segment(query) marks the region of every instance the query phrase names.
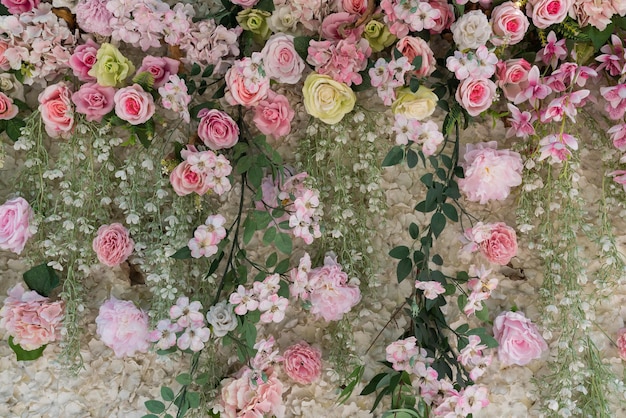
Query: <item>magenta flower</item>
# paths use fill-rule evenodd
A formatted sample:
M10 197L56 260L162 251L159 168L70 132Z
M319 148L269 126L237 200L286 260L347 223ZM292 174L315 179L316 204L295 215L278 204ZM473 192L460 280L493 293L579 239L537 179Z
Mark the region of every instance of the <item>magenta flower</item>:
M622 42L617 35L613 34L611 37L611 44L604 45L600 50L603 54L596 57L596 61L601 63L597 68L598 72L605 69L612 76L618 76L623 73L626 62L626 57Z
M550 87L541 81L539 69L537 66L533 66L528 74L528 84L525 89L520 91L515 98L514 104L519 104L528 100L533 107L537 107L538 101L546 98L552 91Z
M619 124L610 128L607 132L610 136L613 143L614 147L621 151L626 151L626 124Z
M527 138L527 137L535 134L535 130L533 124L538 118L534 115L527 111L522 112L515 106L510 103L506 105L511 113L511 117L507 119L511 126L507 131L506 136L509 137L514 135L518 137Z
M541 61L548 65L552 66L552 68L556 69L558 65L558 61L561 60L567 56L567 50L565 44L566 40L564 39L558 40L554 31L550 31L547 37L547 43L545 47L538 52L536 57L536 61Z
M613 176L613 180L617 183L622 185L625 191L626 191L626 170L617 170L608 174L608 175Z
M545 137L539 142L541 154L538 159L538 162L550 157L550 164L561 162L567 160L571 155L570 149L577 150L578 146L577 140L571 135L563 133L559 135L555 134L549 135Z

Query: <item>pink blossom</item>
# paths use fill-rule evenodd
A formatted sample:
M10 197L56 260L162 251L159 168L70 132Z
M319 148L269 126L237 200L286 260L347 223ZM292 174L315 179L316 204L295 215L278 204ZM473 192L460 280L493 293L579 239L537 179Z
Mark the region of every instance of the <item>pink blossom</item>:
M96 57L99 45L89 38L85 44L77 46L69 60L69 65L72 69L75 76L77 76L80 81L95 81L95 77L90 76L88 73L96 62Z
M611 18L616 12L611 1L601 2L594 0L577 0L574 4L570 16L574 15L578 21L581 27L589 25L593 26L600 31L604 31L611 22Z
M188 349L194 352L198 352L205 348L205 344L209 339L211 335L210 329L202 324L193 322L184 330L183 334L178 337L177 345L180 350L186 350Z
M226 235L226 230L222 227L226 219L221 215L212 215L207 218L205 225L199 226L194 232L194 236L188 243L188 247L190 248L192 257L196 258L209 257L217 253L218 249L217 245L219 244Z
M528 85L518 93L514 100L514 104L520 104L527 100L532 106L536 107L539 100L545 99L551 92L551 88L541 81L538 66L533 66L528 73Z
M0 120L8 120L13 118L17 115L19 111L18 107L14 104L12 99L0 91Z
M460 409L461 413L465 415L476 414L482 409L489 405L488 392L487 387L480 385L469 385L462 389L460 393L459 392L460 397L457 405L457 409Z
M17 15L28 12L35 8L39 5L39 0L2 0L1 3L7 8L8 12L12 14Z
M456 92L455 98L467 111L472 116L477 116L484 111L491 107L496 91L496 84L489 79L483 78L476 79L468 78L461 82Z
M567 51L565 43L565 39L558 40L554 31L550 31L547 37L547 43L542 49L537 52L536 61L541 61L555 69L558 67L559 60L562 60L567 57Z
M267 76L281 83L290 84L295 84L300 80L305 67L305 62L298 54L295 49L293 41L295 36L279 33L271 36L266 43L261 53L263 56L263 66Z
M236 305L234 311L237 315L244 315L248 312L254 311L258 308L259 302L255 297L254 292L247 290L243 285L239 285L236 292L232 293L229 298L229 303Z
M423 294L426 299L432 299L430 300L436 299L440 295L446 292L445 288L439 282L433 281L429 281L423 282L416 280L415 285L416 288L422 290Z
M626 361L626 328L622 328L618 330L616 342L620 358L625 361Z
M193 323L198 327L204 325L204 316L200 311L202 308L202 304L198 301L189 302L189 297L183 296L177 299L175 305L172 305L169 311L170 318L173 320L177 320L177 323L180 327L185 328L192 326Z
M368 4L368 0L341 0L338 4L340 11L349 12L347 13L360 15L365 13Z
M504 365L510 365L514 364L524 366L534 359L540 358L543 353L548 350L548 346L534 324L520 312L504 312L495 318L493 327L494 337L499 342L498 355L500 362Z
M274 337L270 336L267 340L263 339L259 340L253 347L257 352L255 356L251 361L251 366L256 370L265 370L275 364L283 361L283 357L279 355L278 349L274 349L275 341Z
M504 45L513 45L519 43L524 37L529 26L529 21L525 15L516 4L511 1L507 1L493 8L491 18L493 33L491 40L492 44L497 46Z
M160 87L166 83L171 75L175 75L178 71L180 63L179 61L166 57L156 57L147 55L143 58L141 66L137 71L137 75L143 72L148 72L153 76L154 82L154 87Z
M479 201L482 205L491 200L503 200L507 198L512 187L520 185L522 181L521 175L523 164L521 157L518 153L508 150L497 150L497 143L493 141L488 143L468 144L461 165L464 169L465 178L458 180L459 188L466 196L469 201Z
M114 267L121 264L132 254L134 247L134 241L130 238L128 230L121 223L113 223L109 225L103 225L98 229L97 234L92 243L93 250L95 251L99 261L104 264L110 267Z
M610 128L607 132L610 136L613 143L614 147L621 151L626 151L626 124L619 124Z
M538 159L539 162L549 157L551 158L550 163L552 164L564 161L570 157L571 153L570 149L577 150L578 146L577 140L570 134L563 133L561 134L551 134L541 139L539 143L541 154Z
M84 31L88 33L95 33L102 36L111 36L113 30L110 21L113 16L106 6L108 2L107 0L79 0L75 8L76 20L79 27Z
M209 191L213 185L208 177L201 172L196 171L193 165L186 161L183 161L174 169L170 175L170 182L177 195L183 196L194 192L199 195L203 195Z
M358 73L367 67L367 60L371 53L371 49L367 40L363 38L358 39L358 41L353 38L339 40L336 44L328 41L316 41L312 40L309 42L307 62L315 66L316 72L330 76L336 81L344 83L349 86L353 84L360 85L362 82L362 76Z
M113 350L117 357L133 356L137 352L144 353L148 351L150 344L148 338L149 333L148 328L148 315L143 311L135 306L134 302L118 300L113 296L100 306L99 313L95 321L97 325L96 331L98 336L105 345Z
M55 138L61 137L66 138L69 136L74 124L74 113L71 98L71 92L68 86L64 82L60 82L49 86L41 92L38 98L39 102L39 110L47 133L50 137Z
M612 120L621 120L626 112L626 84L618 84L618 85L607 87L601 87L600 92L602 96L607 102L605 109Z
M514 135L518 137L525 138L535 134L535 130L533 124L538 118L534 115L527 111L522 112L514 105L508 102L507 106L511 114L511 117L507 119L511 126L507 131L506 136L509 137Z
M431 49L428 43L421 38L415 37L407 36L400 39L396 44L396 48L407 58L410 63L413 63L414 59L418 56L422 58L420 68L415 69L415 74L419 77L428 77L436 70L436 62L433 51Z
M188 106L191 101L191 97L188 93L188 90L184 80L183 80L176 75L170 75L167 82L163 86L159 87L158 92L162 99L162 104L165 109L169 109L175 112L179 113L180 117L188 124L190 121L190 116Z
M603 53L595 59L601 63L597 68L598 73L599 72L605 69L613 77L621 75L623 73L626 63L626 56L621 39L617 35L613 34L611 37L611 43L603 46L600 50Z
M156 347L161 350L166 350L176 345L177 338L176 333L183 331L183 327L182 327L176 323L172 323L169 319L165 319L159 321L155 330L151 331L148 336L148 341L156 343Z
M261 322L266 323L279 323L283 320L285 316L285 312L289 302L287 298L284 298L276 294L270 294L267 298L260 301L259 305L259 309L262 313L260 318Z
M200 121L197 132L200 138L210 149L215 150L225 149L233 147L239 141L239 128L234 120L226 113L217 109L202 109L198 114Z
M282 394L284 390L282 383L279 381L277 375L272 368L265 369L266 379L264 380L254 378L254 371L246 367L240 371L238 378L225 379L221 382L222 386L220 402L223 408L222 415L226 418L261 418L265 416L274 416L277 418L284 418L285 414L285 408L282 403Z
M21 282L8 290L8 297L4 300L4 304L0 311L0 327L5 328L8 334L13 337L14 343L18 344L25 350L30 351L60 339L60 332L64 311L64 305L61 301L53 302L34 291L26 291Z
M145 92L139 84L134 84L131 86L122 88L117 91L114 96L115 108L115 112L117 116L133 125L138 125L146 122L155 114L155 106L153 97L149 93Z
M431 7L439 12L439 17L434 19L434 26L430 28L431 34L439 34L445 30L450 28L451 24L455 21L454 9L452 4L449 4L447 0L430 0L429 3Z
M363 24L355 28L354 24L358 19L357 15L352 14L345 12L338 13L331 13L322 20L321 33L324 38L331 41L338 41L344 39L359 39L361 36L364 29Z
M622 185L625 191L626 191L626 170L616 170L607 174L610 176L613 176L613 180L617 183Z
M231 2L234 4L236 4L241 6L244 8L251 8L258 3L259 0L235 0Z
M288 347L283 354L283 366L286 373L291 379L300 384L306 385L318 380L321 374L321 351L311 346L305 342L301 342Z
M260 101L255 109L254 122L257 127L263 134L272 136L277 138L288 135L291 130L291 122L295 116L295 112L291 107L288 100L285 96L277 94L270 90L266 99Z
M86 114L86 120L100 122L105 115L112 111L115 105L114 98L116 90L112 87L105 87L95 83L87 83L80 86L78 91L72 94L72 100L76 107L76 113Z

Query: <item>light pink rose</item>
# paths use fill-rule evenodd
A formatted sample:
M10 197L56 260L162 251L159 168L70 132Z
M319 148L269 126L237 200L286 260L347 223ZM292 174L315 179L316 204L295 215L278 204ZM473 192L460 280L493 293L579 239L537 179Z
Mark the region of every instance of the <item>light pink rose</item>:
M226 88L225 98L230 105L241 105L245 107L250 107L254 106L267 95L270 85L268 77L257 74L251 75L255 70L250 69L253 65L252 58L246 58L236 61L226 73L225 78L227 89Z
M5 93L0 92L0 120L8 120L13 118L17 115L19 111L18 107L14 104L12 99L4 94Z
M278 138L289 134L291 129L291 121L293 120L295 113L291 107L287 98L283 96L270 91L267 98L261 101L256 107L253 121L261 132L266 135L270 135Z
M263 55L263 66L267 76L281 83L290 84L295 84L300 80L305 67L305 62L296 51L293 42L294 36L280 33L271 36L261 52Z
M105 345L113 350L116 356L120 358L133 355L137 352L144 353L148 351L150 344L148 339L149 333L149 322L148 315L143 311L135 306L133 302L118 300L113 296L101 305L98 316L95 321L97 325L96 331L98 336Z
M81 29L88 33L95 33L104 36L111 36L113 31L113 25L110 24L110 20L113 16L111 12L106 8L108 0L79 0L75 8L76 22Z
M92 40L90 38L85 44L77 46L69 61L69 65L72 69L75 76L76 76L82 81L95 81L95 77L90 76L88 73L96 62L96 57L99 45Z
M504 223L500 222L496 223L483 225L480 229L484 229L484 233L478 233L474 232L474 240L477 244L480 251L490 262L501 265L507 265L513 257L517 254L518 248L515 230ZM476 226L473 230L477 230Z
M474 79L472 78L467 78L460 83L455 96L456 100L464 107L471 116L477 116L491 106L496 92L496 86L494 82L489 79L483 78Z
M141 67L137 70L137 74L144 72L148 72L152 74L154 78L154 87L157 88L162 86L169 80L169 76L178 73L180 62L176 60L166 57L161 57L147 56L143 58Z
M49 86L39 95L38 99L40 104L39 109L47 133L51 138L64 137L68 137L73 127L74 121L74 113L71 98L71 92L68 86L64 82L60 82Z
M64 311L64 306L62 301L53 302L34 291L26 291L20 282L8 291L8 296L4 301L4 305L0 311L0 327L5 328L8 334L13 337L13 341L18 344L25 350L29 351L37 349L49 343L60 339L60 332Z
M9 46L6 42L0 41L0 70L7 71L11 70L11 65L6 56L5 57L5 52L9 47Z
M372 0L341 0L338 4L340 7L341 11L347 12L347 13L360 15L365 13L368 5L368 1L374 1Z
M206 194L211 188L211 184L203 173L197 171L197 169L186 161L183 161L174 169L170 175L170 182L177 195L184 196L194 192L200 195Z
M325 17L322 23L321 31L324 38L328 40L338 40L352 38L350 39L358 40L361 36L364 30L364 25L354 27L354 23L360 18L356 15L345 12L341 12L339 13L333 13Z
M231 3L241 6L244 8L251 8L258 3L259 0L231 0Z
M416 37L407 36L402 38L397 42L396 47L404 56L408 58L409 63L412 63L417 56L421 56L422 58L421 66L415 70L415 74L419 77L426 77L432 74L436 68L436 61L432 50L427 42L420 38Z
M115 105L114 99L115 91L114 87L105 87L95 83L86 83L81 86L79 90L72 95L72 100L76 106L76 112L86 115L86 120L100 122L105 115L112 111Z
M499 343L498 354L500 361L503 365L510 365L514 364L522 366L527 365L532 360L540 358L548 348L547 344L533 323L521 313L517 312L503 312L495 319L493 328L494 336Z
M121 223L113 223L109 225L103 225L98 229L97 234L92 243L92 247L101 263L111 267L119 265L126 260L132 254L134 247L134 241L130 238L128 230Z
M445 30L450 28L451 24L455 22L454 9L453 4L449 4L447 0L430 0L429 5L434 9L440 11L440 17L435 19L435 26L430 29L430 33L435 34L439 34Z
M527 13L531 18L535 26L540 29L544 29L554 24L560 23L565 20L573 4L573 0L529 0L527 4Z
M622 360L626 361L626 328L622 328L618 330L618 331L616 343L618 348L619 355Z
M0 249L4 250L8 250L20 255L28 239L34 234L35 228L30 225L34 216L34 212L27 201L20 197L8 200L0 208Z
M119 89L114 96L115 108L115 112L117 116L133 125L138 125L146 122L155 114L155 106L153 97L149 93L145 92L141 86L135 83L131 86Z
M236 122L225 112L215 109L202 109L198 114L200 121L197 132L199 137L209 149L216 150L225 149L233 147L238 141L240 132Z
M283 366L287 375L296 382L302 384L309 384L319 379L321 372L321 352L316 348L310 346L305 342L301 342L287 348L283 354Z
M519 43L524 37L529 26L528 18L525 15L513 2L507 1L493 9L491 16L493 34L490 41L496 46L503 45L513 45Z
M526 89L529 84L528 77L531 67L531 63L522 58L503 61L501 61L496 64L496 70L497 84L502 90L508 101L513 101L521 91Z
M39 5L39 0L1 0L0 2L7 8L9 13L14 14L20 14L28 12L35 8Z

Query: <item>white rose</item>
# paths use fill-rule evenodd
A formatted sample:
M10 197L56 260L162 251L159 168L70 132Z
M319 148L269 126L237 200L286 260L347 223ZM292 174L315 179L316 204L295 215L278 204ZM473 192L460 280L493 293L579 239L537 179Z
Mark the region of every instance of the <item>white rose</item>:
M481 10L475 10L464 15L456 22L451 27L454 41L457 45L459 50L472 49L476 49L481 46L486 44L492 34L492 29L486 16Z
M233 312L233 307L225 301L222 301L211 307L206 315L208 323L213 327L213 334L217 337L223 337L230 331L236 330L237 324L237 319Z
M289 32L294 31L298 23L298 16L294 16L292 8L288 5L278 7L273 11L271 16L268 20L268 25L274 33L285 32Z
M13 74L7 73L2 73L0 76L0 90L10 97L23 101L25 100L24 95L24 89L22 84L17 80Z

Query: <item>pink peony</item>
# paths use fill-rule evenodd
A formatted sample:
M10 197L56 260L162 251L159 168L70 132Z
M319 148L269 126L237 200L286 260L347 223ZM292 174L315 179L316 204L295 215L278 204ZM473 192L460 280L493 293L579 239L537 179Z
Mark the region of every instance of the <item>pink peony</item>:
M497 144L494 140L486 143L468 144L461 165L464 169L464 178L458 180L459 187L469 201L479 201L482 205L491 200L503 200L508 197L511 188L520 185L522 181L521 175L523 164L520 154L509 150L497 150Z
M421 56L422 60L420 68L415 69L415 74L419 77L427 77L435 71L436 67L436 61L432 50L427 42L420 38L416 37L407 36L402 38L397 42L396 47L404 56L408 58L409 62L412 63L417 56Z
M128 230L121 223L112 223L114 224L100 226L97 232L97 236L93 239L92 247L101 263L111 267L117 266L126 260L132 253L134 248L134 241L130 238Z
M113 16L111 12L107 8L108 0L79 0L75 8L76 22L81 29L88 33L93 33L107 37L112 35L113 31L112 25L109 23Z
M533 323L521 313L515 312L503 312L495 319L493 328L494 336L499 343L498 356L503 365L510 365L514 364L524 366L534 359L539 359L548 348L547 344Z
M283 385L277 377L272 368L265 369L264 371L267 377L265 381L259 378L255 378L253 370L246 367L239 373L239 378L229 379L222 380L221 401L220 399L223 410L220 415L226 418L261 418L265 416L274 416L277 418L284 418L285 414L285 408L282 402Z
M280 33L271 36L261 52L263 55L263 67L268 77L281 83L290 84L295 84L301 79L305 66L304 60L299 56L294 47L294 36Z
M0 208L0 249L11 251L20 255L27 241L34 233L35 228L30 225L34 216L34 212L27 201L20 197L6 201Z
M622 328L618 330L618 336L616 342L619 353L620 358L625 361L626 361L626 328Z
M236 122L225 112L215 109L202 109L197 116L201 118L197 132L199 137L209 149L216 150L225 149L233 147L238 141L240 132Z
M515 230L504 223L500 222L491 224L485 224L478 222L474 227L466 231L466 236L471 242L471 249L474 250L478 249L490 262L501 265L507 265L510 261L517 253L518 248Z
M86 44L77 46L69 61L69 65L72 69L75 76L77 76L80 81L95 81L95 77L90 76L88 73L96 62L96 57L99 46L93 40L89 39Z
M0 92L0 120L8 120L13 118L17 115L19 111L18 107L14 104L12 99L4 94L5 93Z
M155 114L155 106L153 97L149 93L145 92L141 86L136 83L131 86L119 89L114 96L115 108L115 112L117 116L133 125L138 125L146 122Z
M64 313L64 306L62 301L53 302L34 291L26 291L20 282L8 291L8 296L4 301L4 305L0 311L0 327L4 327L15 343L19 344L24 350L30 351L60 339L60 330Z
M72 107L71 92L68 86L63 81L49 86L39 95L39 109L47 134L53 138L61 137L65 138L69 136L74 124L74 112Z
M100 122L105 115L112 111L115 105L114 99L115 91L114 87L104 87L96 83L87 83L82 85L78 91L72 94L72 100L76 106L76 112L86 115L86 120Z
M30 11L34 8L38 7L39 3L39 0L1 0L0 2L6 7L9 13L14 14L20 14L25 13Z
M497 46L502 45L513 45L519 43L524 37L529 27L529 23L528 19L522 11L512 1L507 1L494 8L491 17L492 27L493 33L491 39L492 44Z
M170 75L175 75L178 71L180 63L179 61L166 57L144 56L141 67L137 70L137 74L144 72L147 72L153 75L154 79L154 87L158 88L165 84L169 79Z
M286 349L283 355L283 364L286 374L294 381L301 384L309 384L319 379L321 372L321 352L316 348L310 346L305 342L301 342L293 345Z
M97 325L96 333L105 345L113 350L117 357L133 356L137 351L143 353L147 352L150 346L149 337L149 322L148 315L142 310L136 307L134 303L130 301L123 301L112 297L101 305L98 316L95 321Z
M507 100L513 101L521 91L526 89L529 84L528 79L529 72L531 68L531 64L523 58L504 61L501 61L496 64L496 76L498 80L497 84L502 90Z
M527 13L531 18L535 26L540 29L544 29L554 24L563 22L567 16L569 11L572 7L574 0L529 0L527 4Z
M275 137L280 137L288 135L291 130L291 121L293 120L295 113L291 107L288 100L285 96L269 91L267 98L261 101L256 107L253 121L261 132L266 135L271 135Z
M491 106L496 93L496 86L494 82L486 78L480 78L476 79L472 78L465 78L460 84L456 92L455 98L467 111L472 116L477 116Z

